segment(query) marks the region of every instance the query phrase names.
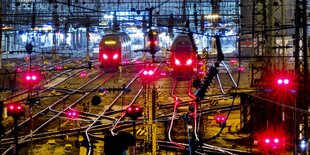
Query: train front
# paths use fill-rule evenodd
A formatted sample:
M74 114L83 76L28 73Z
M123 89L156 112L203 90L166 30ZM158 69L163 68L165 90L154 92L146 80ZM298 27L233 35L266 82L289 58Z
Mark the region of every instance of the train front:
M101 63L101 67L108 68L115 68L119 66L121 62L121 52L122 48L121 47L121 43L118 38L117 36L109 35L105 36L104 36L101 41L99 47L99 60Z
M190 41L187 35L181 35L176 38L172 44L171 49L171 53L170 62L172 69L173 67L172 76L175 78L179 80L188 80L196 76L197 64L197 58L196 53L193 49L192 43Z

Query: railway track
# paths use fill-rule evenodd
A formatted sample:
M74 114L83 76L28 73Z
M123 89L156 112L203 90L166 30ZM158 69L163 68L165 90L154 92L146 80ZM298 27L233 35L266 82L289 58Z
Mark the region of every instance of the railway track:
M98 85L94 86L93 90L85 93L83 94L75 95L75 102L62 106L62 109L57 109L59 104L60 103L70 97L77 92L82 89L86 87L89 87L90 84L97 80L101 81L100 77L104 74L103 73L96 76L95 77L84 84L71 93L66 95L45 108L34 115L33 116L33 122L37 122L33 125L33 132L29 134L22 136L19 140L19 142L22 142L28 138L30 138L33 133L39 132L45 128L47 124L51 123L59 117L63 115L68 109L74 106L79 103L79 101L87 96L90 92L95 91L103 84L107 81L112 77L113 77L113 74L109 75L105 80ZM30 120L31 119L26 119L26 120L19 124L19 128L29 126ZM7 138L11 135L12 131L13 130L9 130L6 134L5 138ZM12 148L12 146L6 150L5 149L4 154L8 153ZM56 109L60 111L56 111L53 109ZM42 122L42 124L40 123L38 122ZM2 140L5 141L5 140L6 139Z

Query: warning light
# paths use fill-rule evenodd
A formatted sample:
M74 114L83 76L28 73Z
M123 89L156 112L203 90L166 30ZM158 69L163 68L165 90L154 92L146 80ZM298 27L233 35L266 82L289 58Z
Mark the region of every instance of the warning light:
M37 73L31 72L27 73L26 72L25 79L28 84L32 84L37 83L39 78L38 77Z
M61 66L56 66L55 69L58 70L62 70L64 68Z
M234 65L237 64L238 61L237 60L233 58L233 59L230 60L230 63Z
M280 78L277 80L277 84L280 85L288 85L290 81L288 80L290 79L284 78Z
M80 74L80 78L81 77L83 78L87 76L87 73L84 71L83 70Z
M66 112L67 117L71 119L74 119L78 117L78 112L74 110L70 110Z
M127 106L126 113L126 117L129 117L134 120L137 119L137 118L142 116L142 108L139 106L129 106L128 108Z
M224 124L226 121L226 117L222 115L218 115L214 118L216 119L216 123L219 124Z
M165 72L161 72L160 76L161 75L162 76L166 76L166 73Z
M23 106L19 103L11 103L7 105L8 113L9 116L18 117L23 116L25 114L25 110Z

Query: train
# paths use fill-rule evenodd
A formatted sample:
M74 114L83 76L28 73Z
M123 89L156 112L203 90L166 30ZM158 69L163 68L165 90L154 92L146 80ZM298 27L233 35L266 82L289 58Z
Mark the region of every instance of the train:
M129 62L131 58L131 40L128 34L121 32L119 33L107 34L103 36L99 44L99 55L100 67L105 68L116 68L121 65Z
M190 38L189 34L179 34L174 40L171 45L170 50L170 66L172 69L172 73L171 73L174 78L178 80L188 80L194 77L196 77L197 67L197 54L195 50L193 48L193 43Z

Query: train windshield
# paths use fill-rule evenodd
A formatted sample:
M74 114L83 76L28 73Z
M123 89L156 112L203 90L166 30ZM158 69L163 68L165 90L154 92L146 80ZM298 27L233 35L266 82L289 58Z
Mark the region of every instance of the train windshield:
M178 42L176 45L176 49L174 50L181 52L188 52L192 51L192 47L188 45L190 45L191 44L187 41L181 41L183 42Z

